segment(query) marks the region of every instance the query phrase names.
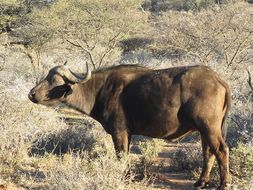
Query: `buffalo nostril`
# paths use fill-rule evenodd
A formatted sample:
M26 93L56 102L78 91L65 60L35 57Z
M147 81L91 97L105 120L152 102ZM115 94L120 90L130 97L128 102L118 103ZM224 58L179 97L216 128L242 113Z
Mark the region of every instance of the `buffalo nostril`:
M30 99L31 98L34 98L35 96L35 91L31 90L28 95Z

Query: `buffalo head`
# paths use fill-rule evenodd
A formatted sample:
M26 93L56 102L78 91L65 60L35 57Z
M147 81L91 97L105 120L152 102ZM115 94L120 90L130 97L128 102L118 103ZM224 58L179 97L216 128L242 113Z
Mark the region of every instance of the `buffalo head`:
M87 63L86 62L87 73L82 76L73 72L69 69L65 65L57 66L51 69L46 77L37 85L29 92L28 97L32 102L47 105L56 105L60 103L65 101L66 97L72 92L72 86L76 83L83 83L89 80L91 76L91 71L90 71Z

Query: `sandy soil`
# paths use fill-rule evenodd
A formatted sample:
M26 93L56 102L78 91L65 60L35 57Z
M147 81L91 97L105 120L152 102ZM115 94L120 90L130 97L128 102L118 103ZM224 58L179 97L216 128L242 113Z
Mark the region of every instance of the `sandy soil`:
M172 164L171 159L173 154L178 148L182 148L182 146L193 146L193 144L186 144L184 143L183 145L178 143L168 143L163 149L158 158L155 159L155 162L157 162L156 166L154 166L151 170L150 174L156 176L154 182L154 189L161 189L182 190L191 190L196 189L193 185L195 181L190 175L184 172L182 172L176 171L170 168L174 167L170 165ZM159 171L157 167L159 167Z

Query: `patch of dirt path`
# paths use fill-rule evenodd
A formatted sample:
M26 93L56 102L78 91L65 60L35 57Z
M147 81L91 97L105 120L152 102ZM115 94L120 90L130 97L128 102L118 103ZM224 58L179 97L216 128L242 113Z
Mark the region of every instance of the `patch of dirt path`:
M180 148L188 146L194 146L194 144L190 143L185 143L181 144L175 143L168 143L163 149L159 155L160 156L153 161L158 164L151 169L151 175L155 176L154 184L154 188L157 189L161 189L182 190L192 190L196 189L193 185L195 181L190 175L185 172L176 171L171 168L173 168L172 164L173 164L172 160L174 152Z

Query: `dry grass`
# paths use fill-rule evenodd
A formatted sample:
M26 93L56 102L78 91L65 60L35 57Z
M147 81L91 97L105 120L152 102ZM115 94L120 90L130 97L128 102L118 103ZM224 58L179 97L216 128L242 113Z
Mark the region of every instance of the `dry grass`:
M145 176L148 168L154 164L153 160L164 145L162 141L139 141L137 145L142 156L123 156L124 158L120 161L116 159L111 139L98 123L89 118L75 119L66 119L65 115L61 115L54 109L32 104L27 97L28 92L39 76L31 66L27 57L16 49L0 47L0 136L0 185L6 186L11 189L19 188L28 189L152 189ZM253 120L252 114L253 110L252 91L249 84L249 76L247 70L253 73L251 62L240 62L242 57L247 54L247 61L252 60L252 35L246 40L240 55L230 63L231 59L225 59L226 54L233 59L233 53L239 43L244 40L246 29L252 28L251 15L252 7L245 7L244 3L230 5L228 8L204 10L196 13L176 12L169 12L157 17L159 27L165 27L156 29L156 39L166 42L145 48L111 60L113 65L115 60L121 59L115 64L127 63L134 64L138 63L154 68L162 68L174 66L190 65L199 63L208 65L220 74L229 84L232 91L233 103L228 122L229 127L228 142L231 149L231 172L233 176L233 189L247 189L252 183L252 148ZM173 157L176 169L181 171L190 172L195 176L199 175L201 165L200 154L200 149L186 148L175 153ZM49 49L42 53L40 58L46 69L59 59L64 60L71 57L73 63L83 62L80 51L68 50L65 43L64 49ZM219 28L226 23L226 15L234 15L233 24L243 32L237 35L239 41L233 40L233 29L223 31L229 39L223 37L212 38ZM144 180L137 182L131 179L136 178L136 174L143 174ZM158 57L154 56L154 51L167 50L162 52ZM173 51L178 47L185 51ZM172 56L171 52L183 54ZM226 50L223 45L227 45L232 43ZM137 157L141 160L136 165ZM191 39L189 34L194 34ZM212 27L207 28L205 24ZM179 20L182 24L178 25ZM183 29L184 33L180 33Z
M4 70L0 71L0 95L0 116L0 132L1 136L0 143L0 184L9 188L14 187L28 189L141 189L146 189L146 182L133 182L134 173L125 177L131 165L129 158L125 157L120 161L116 159L111 139L99 125L95 122L88 118L85 120L63 120L55 110L47 108L43 106L33 104L28 100L27 95L35 79L31 68L26 70L28 64L23 64L19 62L18 64L6 64ZM13 56L8 59L13 59Z
M239 145L231 149L230 154L230 163L231 185L232 189L240 189L251 190L253 186L253 167L252 169L253 161L253 152L250 144L239 144ZM198 146L185 147L176 151L173 156L173 161L172 165L174 170L184 171L190 174L193 178L197 180L201 172L202 162L202 157L198 156L202 154L201 146L198 142ZM211 177L211 184L218 185L219 181L219 170L216 162L212 170Z

